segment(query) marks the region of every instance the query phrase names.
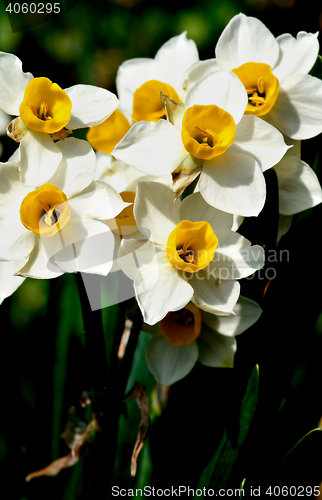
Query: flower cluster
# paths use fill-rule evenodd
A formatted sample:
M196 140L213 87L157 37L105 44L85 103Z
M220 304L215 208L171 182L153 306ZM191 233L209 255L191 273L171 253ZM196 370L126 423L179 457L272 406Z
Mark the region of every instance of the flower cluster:
M299 142L322 133L322 81L308 74L317 59L319 49L317 35L300 31L296 38L288 34L276 37L257 19L240 14L232 19L222 33L215 48L215 58L200 62L196 44L183 33L171 39L160 48L154 59L144 58L133 59L120 64L116 79L117 97L107 90L87 85L78 85L65 89L45 77L36 78L22 71L21 61L15 55L0 53L0 110L15 116L8 128L8 135L19 144L14 156L0 166L0 301L11 294L26 277L46 279L77 271L106 275L120 268L133 282L134 294L143 316L145 330L153 334L146 353L148 366L159 382L168 385L184 377L198 361L208 366L232 367L236 344L235 337L251 326L262 314L259 305L240 295L239 279L250 276L264 266L264 250L238 233L239 224L246 217L257 217L264 207L266 196L265 171L274 168L278 182L279 209L281 220L279 238L288 228L287 218L322 202L322 191L315 173L301 158ZM69 137L74 129L88 127L87 141Z

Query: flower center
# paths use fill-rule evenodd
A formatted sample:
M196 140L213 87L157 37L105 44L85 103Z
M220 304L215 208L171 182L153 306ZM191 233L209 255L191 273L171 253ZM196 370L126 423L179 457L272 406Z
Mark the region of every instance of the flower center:
M158 122L159 119L165 117L165 112L160 95L161 93L180 103L180 99L175 90L170 85L157 80L148 80L134 92L133 100L132 117L135 122L143 120L148 122L151 121Z
M182 309L178 311L168 313L159 323L159 328L161 332L172 345L187 345L195 341L201 333L201 327L202 321L201 312L199 308L190 302Z
M184 146L187 151L195 157L201 159L208 160L225 152L227 148L231 146L235 138L236 126L233 118L229 113L215 105L195 105L186 109L183 117L181 135Z
M214 254L218 244L218 238L214 233L209 223L204 221L194 222L183 220L175 227L168 237L167 246L167 257L171 264L178 269L186 272L193 273L206 267L214 257Z
M248 95L248 103L244 114L252 114L256 116L262 116L269 112L275 103L279 90L279 82L272 72L271 67L264 63L256 63L248 62L232 70L244 85Z
M35 78L28 83L25 89L24 98L20 105L19 110L20 117L27 128L36 131L51 134L59 131L68 124L71 117L71 112L72 104L66 92L56 84L52 82L47 78L42 77L40 78Z
M104 122L94 127L91 127L88 132L86 138L90 144L95 150L108 154L112 152L116 145L130 129L130 125L123 113L116 109Z
M52 184L44 184L44 185L28 194L23 200L20 207L20 217L21 221L26 228L34 232L37 236L46 237L52 236L62 229L66 225L69 220L71 215L69 205L65 193Z

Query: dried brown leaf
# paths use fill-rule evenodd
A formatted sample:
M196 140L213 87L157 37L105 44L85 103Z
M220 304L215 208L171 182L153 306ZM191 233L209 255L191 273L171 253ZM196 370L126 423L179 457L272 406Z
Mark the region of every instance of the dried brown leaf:
M73 435L69 427L67 426L71 425L69 421L63 435L67 443L71 450L67 455L56 460L44 468L29 474L25 479L27 482L36 477L45 476L56 476L62 469L70 467L76 464L80 458L83 447L87 444L90 438L92 429L95 425L96 419L95 417L91 422L86 425L84 430L80 433L80 428L75 427L76 430Z
M141 412L141 418L136 442L132 453L131 464L131 475L133 478L136 474L137 466L137 458L143 446L149 429L150 423L150 407L148 398L145 392L144 386L138 383L137 383L134 388L126 398L123 402L129 401L131 399L135 398L137 405Z
M133 327L133 321L129 319L126 319L123 332L120 343L117 356L118 358L118 365L122 359L123 359L128 341L130 336L132 325Z
M173 181L172 186L173 191L175 200L178 199L185 190L196 178L200 173L203 168L199 166L194 169L186 171L187 170L183 169L178 173L174 172L172 176Z
M34 478L42 476L55 476L63 469L74 465L79 459L79 454L74 454L71 451L69 454L56 460L46 467L40 470L28 474L24 481L28 482Z

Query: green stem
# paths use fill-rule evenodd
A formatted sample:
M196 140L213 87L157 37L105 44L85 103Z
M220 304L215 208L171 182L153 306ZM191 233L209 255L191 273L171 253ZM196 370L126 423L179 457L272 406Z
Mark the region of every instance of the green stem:
M107 385L108 379L108 364L106 356L106 352L102 320L101 309L92 311L90 304L82 278L81 274L77 272L76 277L82 310L85 334L85 342L88 359L89 371L91 378L91 384L93 388L95 399L97 402L99 400ZM96 285L100 294L100 276L94 274L91 278L96 279Z
M91 454L91 458L86 465L86 472L90 477L90 492L91 498L102 495L102 491L106 490L112 478L115 459L117 451L117 442L119 419L124 410L123 400L143 319L137 304L135 312L132 317L133 323L129 339L124 356L119 364L117 356L126 318L126 310L130 303L123 303L120 312L115 330L111 333L114 337L111 353L109 361L107 361L102 321L101 310L92 311L90 305L81 275L78 272L76 276L81 303L84 322L86 350L88 355L92 386L94 391L95 399L94 411L102 415L97 417L103 432L96 434L95 441L96 452ZM100 287L100 277L96 275L97 281L97 287Z

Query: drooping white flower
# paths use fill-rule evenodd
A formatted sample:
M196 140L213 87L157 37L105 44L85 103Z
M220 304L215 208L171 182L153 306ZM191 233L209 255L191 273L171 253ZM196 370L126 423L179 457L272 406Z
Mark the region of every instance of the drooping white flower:
M301 160L301 145L300 141L288 140L293 146L280 161L274 167L278 181L279 209L279 213L286 216L293 215L309 208L311 208L322 202L322 190L318 179L315 173L308 164Z
M233 71L244 84L248 94L248 102L245 113L261 117L270 122L286 135L294 139L307 139L321 133L322 129L321 117L322 113L322 81L308 74L316 60L319 52L318 33L314 34L300 31L295 39L291 34L283 34L275 38L266 26L259 20L240 13L231 20L222 33L215 48L216 58L196 63L195 67L191 69L185 83L188 89L201 79L214 72L226 69Z
M206 366L226 368L232 368L234 364L234 357L237 346L235 336L241 334L259 319L262 311L258 304L247 298L240 296L234 308L234 315L228 316L219 316L205 312L190 302L181 310L174 312L170 312L155 326L148 328L144 325L142 329L154 334L146 349L146 360L149 368L158 382L164 385L171 385L186 376L192 369L197 361Z
M177 101L184 102L186 93L182 86L188 69L199 60L198 51L195 42L186 38L186 31L180 35L173 37L164 44L158 51L154 59L148 58L136 58L126 61L120 65L116 79L116 83L117 93L121 103L122 109L129 120L138 121L142 120L149 121L157 121L164 115L164 111L160 98L160 91Z
M67 272L81 271L107 275L112 265L114 241L113 234L104 221L114 217L127 206L113 189L105 183L93 180L96 166L95 153L86 141L70 138L56 144L62 155L62 161L47 183L35 188L25 187L21 182L17 163L8 162L0 165L0 233L1 237L0 250L0 259L6 261L29 258L27 262L21 267L19 275L37 278L52 278Z
M159 183L139 182L134 207L134 214L138 227L146 239L142 241L131 239L122 241L123 256L119 258L119 265L128 277L134 281L135 292L145 323L154 324L159 321L170 311L181 310L190 300L199 307L211 313L228 315L233 314L233 309L239 296L240 287L237 279L250 275L263 266L264 254L262 247L254 246L242 236L232 230L233 216L215 209L207 204L199 193L192 194L181 201L173 202L171 189Z
M23 73L22 64L19 58L11 54L0 52L0 109L6 113L21 117L13 126L18 128L15 132L11 129L12 137L18 131L19 137L15 138L20 142L20 164L22 180L27 187L46 183L54 170L62 160L61 153L51 136L60 138L63 129L72 130L97 125L106 119L117 108L119 101L113 93L98 87L87 85L76 85L64 90L55 83L44 77L36 78L30 73ZM40 165L48 164L51 160L50 169L40 169Z
M215 208L229 213L247 216L257 216L263 207L266 195L265 182L262 172L276 164L283 156L288 148L281 133L273 127L256 116L243 116L247 103L247 94L244 87L236 75L228 71L222 71L208 76L193 87L186 97L186 108L166 99L172 109L168 120L161 120L157 123L141 121L135 124L118 144L112 153L116 158L133 165L142 172L153 175L162 175L172 172L175 196L179 196L186 186L201 172L198 187L205 200Z

